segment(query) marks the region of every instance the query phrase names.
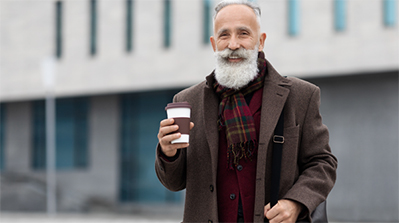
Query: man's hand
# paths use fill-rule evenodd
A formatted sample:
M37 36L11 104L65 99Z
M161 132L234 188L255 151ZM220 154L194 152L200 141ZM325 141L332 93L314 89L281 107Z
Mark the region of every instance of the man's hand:
M302 205L299 203L291 200L281 199L283 200L279 200L277 204L272 208L270 208L270 203L265 206L264 210L264 214L267 219L269 219L269 223L277 223L284 222L291 223L296 222L298 217L302 210Z
M160 122L160 127L158 135L159 142L163 153L168 157L172 157L177 153L177 149L185 148L189 146L189 144L187 143L181 143L171 144L171 140L172 141L181 137L181 133L177 133L171 134L170 133L177 131L179 127L178 125L173 125L174 123L174 119L165 119ZM190 121L190 130L194 127L194 123Z

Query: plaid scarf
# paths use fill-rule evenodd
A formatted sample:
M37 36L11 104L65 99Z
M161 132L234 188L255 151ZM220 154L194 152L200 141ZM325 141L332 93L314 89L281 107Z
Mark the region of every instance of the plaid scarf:
M263 87L264 78L266 69L266 61L263 52L260 51L257 62L259 72L255 79L249 83L246 87L238 90L227 88L222 86L215 81L213 86L221 101L219 105L219 110L218 127L220 132L225 125L226 131L226 135L228 148L227 153L228 167L233 170L233 163L236 167L242 158L252 161L257 148L257 137L254 120L249 107L246 102L244 96L254 92Z

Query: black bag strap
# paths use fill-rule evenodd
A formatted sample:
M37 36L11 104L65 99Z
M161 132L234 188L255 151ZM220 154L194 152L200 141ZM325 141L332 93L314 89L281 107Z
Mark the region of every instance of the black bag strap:
M279 192L280 180L281 168L282 152L284 141L283 131L284 127L284 108L281 113L276 127L274 133L273 140L272 163L271 189L270 200L271 207L277 204L278 200ZM326 200L320 204L318 206L311 215L312 219L314 223L322 222L324 223L328 223L326 208Z
M282 158L282 152L284 141L283 131L284 127L284 108L281 113L276 127L274 132L273 141L272 162L272 166L271 187L271 195L270 199L271 207L273 207L278 201L279 190L280 184L281 162Z

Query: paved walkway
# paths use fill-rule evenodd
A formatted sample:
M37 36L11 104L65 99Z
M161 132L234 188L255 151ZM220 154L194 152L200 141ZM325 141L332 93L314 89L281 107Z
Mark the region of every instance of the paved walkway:
M147 216L147 217L131 215L121 215L111 214L107 215L97 214L59 214L55 216L48 216L45 214L32 214L4 213L0 213L0 222L3 223L171 223L182 222L178 219L171 219L171 217L166 218L162 218L159 216Z

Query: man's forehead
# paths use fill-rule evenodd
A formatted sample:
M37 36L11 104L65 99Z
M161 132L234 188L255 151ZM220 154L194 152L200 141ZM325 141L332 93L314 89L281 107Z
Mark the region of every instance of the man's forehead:
M234 29L255 29L258 27L251 27L253 26L257 26L256 15L252 8L248 7L250 6L242 5L235 4L227 6L220 10L215 19L214 29L218 33L222 32L227 30L225 29L230 29L233 27L226 27L234 24L235 25Z
M240 4L234 4L226 6L220 10L217 14L215 18L215 22L218 18L228 16L230 15L233 18L239 16L244 16L242 15L249 16L254 16L256 19L256 14L252 8L246 5Z

